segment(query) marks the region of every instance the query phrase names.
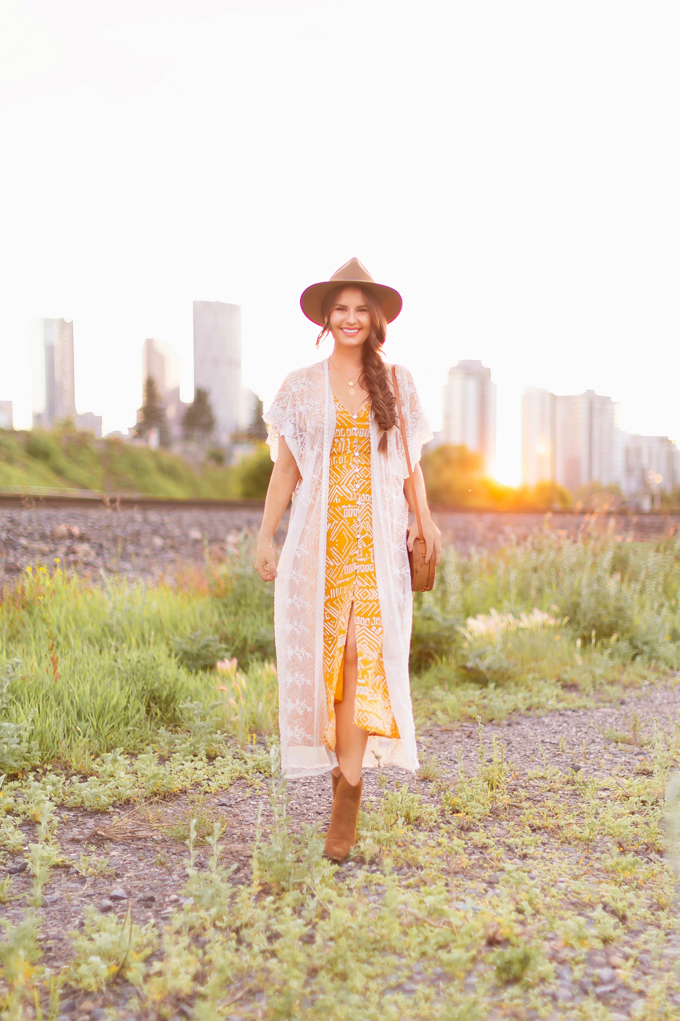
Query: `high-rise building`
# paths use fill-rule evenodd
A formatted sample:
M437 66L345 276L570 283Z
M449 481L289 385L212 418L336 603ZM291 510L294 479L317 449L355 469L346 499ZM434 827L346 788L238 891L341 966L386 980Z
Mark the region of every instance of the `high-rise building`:
M9 430L13 428L13 406L11 401L0 401L0 428Z
M546 390L533 387L525 388L522 399L522 425L521 442L522 464L522 482L527 485L534 486L541 482L552 481L555 477L555 396Z
M164 342L148 337L144 342L142 352L142 376L144 384L150 376L154 379L161 398L165 399L169 393L179 387L179 360L170 346Z
M447 383L444 388L442 443L463 446L481 455L486 474L493 470L496 452L496 386L491 380L491 370L477 360L461 360L456 367L450 369Z
M554 481L573 492L590 483L597 482L603 485L620 484L622 476L622 451L620 431L618 427L618 409L610 397L600 396L591 390L579 395L556 396L546 390L535 388L526 388L522 402L522 481L529 486L544 481Z
M194 301L193 307L194 349L194 388L203 388L208 392L216 423L216 439L223 445L229 444L232 435L248 424L243 422L244 406L241 384L241 311L240 306L213 301Z
M148 337L142 346L142 379L144 387L148 378L153 378L161 401L165 409L168 441L172 442L181 440L183 418L188 405L181 401L179 385L180 379L180 367L179 360L172 348L164 342ZM142 418L142 409L138 408L136 421L140 422Z
M616 450L617 408L610 397L598 395L590 389L583 394L555 397L555 481L572 492L592 482L607 485L621 481L617 477Z
M624 495L628 497L647 497L651 498L662 492L670 493L680 485L680 454L674 442L667 437L623 434L625 438L623 459L624 469L622 488Z
M33 424L48 428L60 421L69 418L75 421L76 416L75 399L73 321L69 319L40 319L34 325L32 348L32 386Z
M73 320L67 319L40 319L34 322L31 353L32 363L32 389L33 427L51 428L62 421L70 419L76 428L91 432L100 438L102 430L102 418L90 412L81 415L76 412L75 392Z

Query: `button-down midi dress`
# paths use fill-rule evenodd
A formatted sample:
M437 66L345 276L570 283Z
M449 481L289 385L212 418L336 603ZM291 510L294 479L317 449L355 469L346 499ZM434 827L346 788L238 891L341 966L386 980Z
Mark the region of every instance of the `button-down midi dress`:
M371 489L371 461L368 400L354 416L333 395L337 425L330 453L324 612L324 669L329 723L324 738L331 749L335 749L335 702L343 700L343 666L350 611L353 605L357 656L357 684L354 707L354 723L371 734L398 739L399 733L391 707L382 653L383 635L374 559Z
M272 459L276 460L279 438L283 437L295 459L301 476L293 495L287 533L278 564L275 585L275 633L279 687L279 717L282 768L287 777L316 775L332 769L338 760L329 742L329 708L324 636L330 491L331 453L337 432L343 426L329 382L327 358L320 362L288 374L265 416ZM400 430L397 426L387 433L387 452L378 451L381 433L368 408L368 442L370 449L370 516L377 598L382 632L382 663L397 736L388 728L370 730L363 766L393 764L414 771L418 766L408 667L412 617L412 596L406 542L408 511L403 486L408 473ZM396 366L411 464L418 463L423 444L433 438L410 373L404 366ZM343 649L342 628L335 635Z

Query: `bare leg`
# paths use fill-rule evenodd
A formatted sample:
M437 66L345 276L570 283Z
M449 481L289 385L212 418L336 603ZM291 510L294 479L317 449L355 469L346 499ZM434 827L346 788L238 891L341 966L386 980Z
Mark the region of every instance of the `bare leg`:
M336 723L336 752L340 770L349 784L353 786L359 783L362 775L362 763L369 733L354 724L354 708L358 671L358 663L354 616L354 604L352 604L349 617L343 668L343 700L335 703Z

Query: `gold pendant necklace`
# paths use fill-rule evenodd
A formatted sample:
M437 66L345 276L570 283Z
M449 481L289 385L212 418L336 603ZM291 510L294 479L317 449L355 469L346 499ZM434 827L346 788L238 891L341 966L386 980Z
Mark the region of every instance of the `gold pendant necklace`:
M354 388L356 384L355 381L351 380L342 373L335 364L329 356L329 362L340 375L346 380L349 385L350 389L349 391L350 395L355 395L356 391Z

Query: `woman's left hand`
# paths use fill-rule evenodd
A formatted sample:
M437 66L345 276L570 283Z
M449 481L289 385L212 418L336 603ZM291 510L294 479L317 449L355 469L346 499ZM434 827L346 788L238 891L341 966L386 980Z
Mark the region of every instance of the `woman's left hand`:
M433 554L435 557L435 564L438 566L441 560L441 553L442 549L441 538L441 533L428 513L422 517L422 524L424 535L420 537L425 539L426 547L426 555L425 559L428 564ZM413 551L413 544L418 535L417 521L414 521L409 530L408 538L407 542L409 551Z

